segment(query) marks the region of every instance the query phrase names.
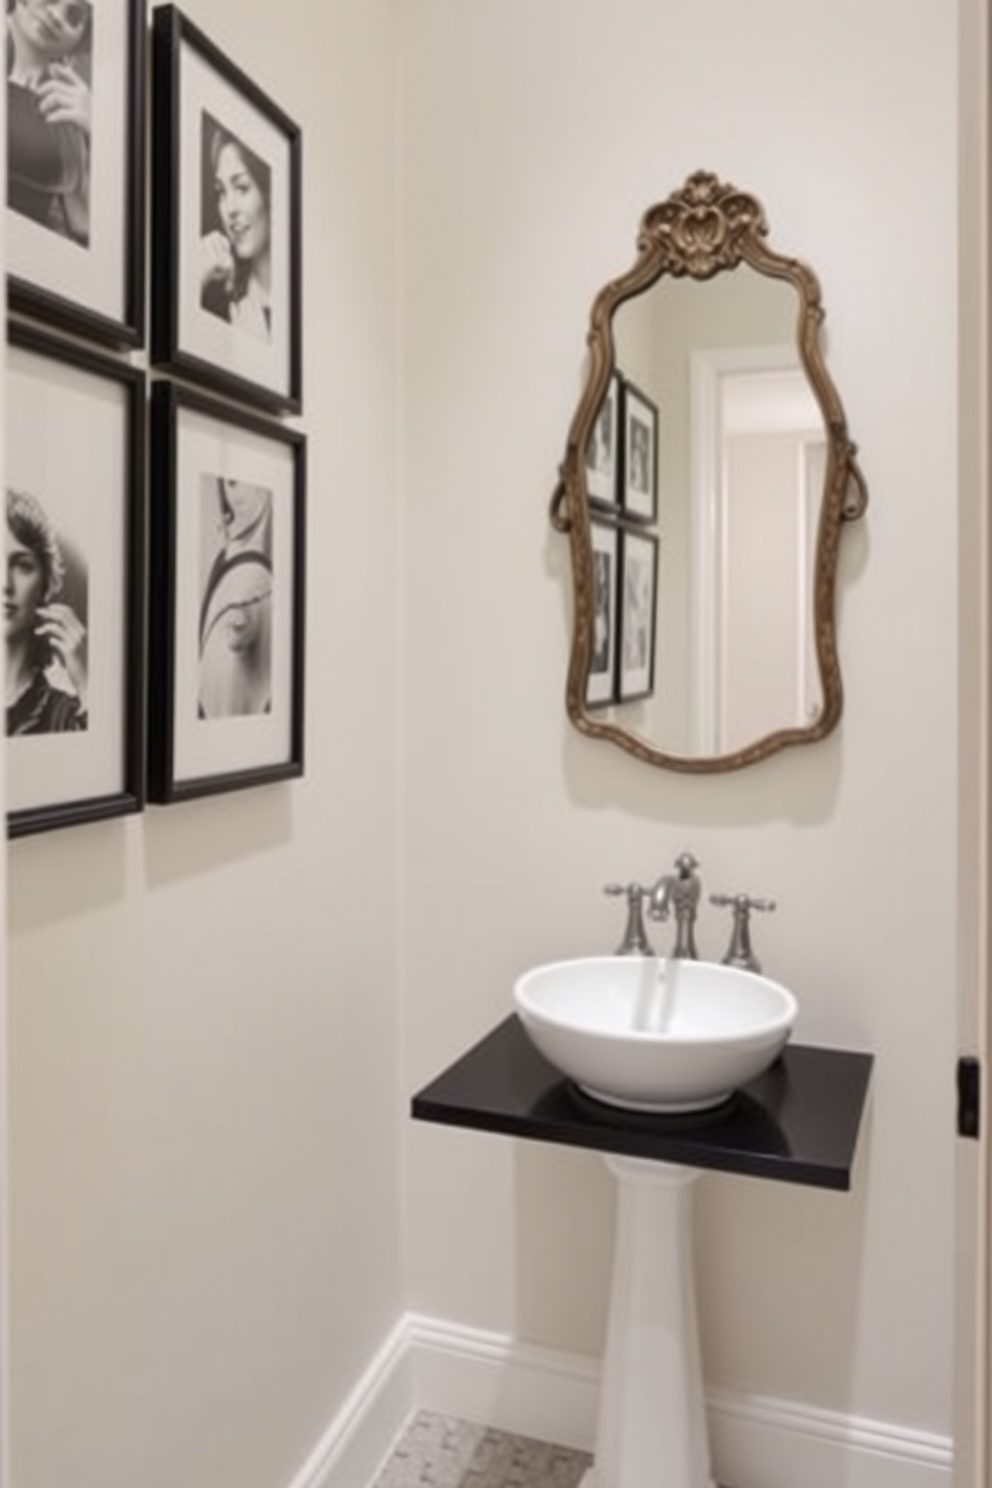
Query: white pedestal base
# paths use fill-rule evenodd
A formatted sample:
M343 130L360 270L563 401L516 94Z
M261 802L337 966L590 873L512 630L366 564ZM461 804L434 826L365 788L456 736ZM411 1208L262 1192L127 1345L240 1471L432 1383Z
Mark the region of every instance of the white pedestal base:
M584 1476L582 1488L715 1488L711 1474L703 1400L692 1260L691 1188L699 1174L696 1169L612 1155L604 1159L618 1181L618 1207L610 1307L593 1468Z

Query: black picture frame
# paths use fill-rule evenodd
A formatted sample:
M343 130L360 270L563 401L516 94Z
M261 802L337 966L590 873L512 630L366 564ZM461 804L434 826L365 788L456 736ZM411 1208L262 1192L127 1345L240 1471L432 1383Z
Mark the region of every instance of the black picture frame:
M153 383L151 406L151 520L148 798L162 804L299 777L304 773L304 687L306 436L293 428L164 379Z
M39 328L13 320L8 323L6 379L7 585L7 685L21 665L30 682L7 711L7 830L10 838L137 812L144 804L144 581L146 378L144 372L111 355L64 341ZM59 611L54 636L70 639L76 625L85 629L84 648L40 644L32 610L39 600ZM31 596L30 562L22 597L16 593L15 554L26 548L35 555L35 571L43 588ZM72 681L82 662L88 685L85 698ZM17 634L19 605L23 622L20 647Z
M621 381L617 373L611 373L606 391L597 411L585 454L585 474L588 499L592 505L601 509L619 510L620 492Z
M659 541L656 535L648 531L625 528L620 531L620 594L618 604L617 701L628 702L653 696L655 687L655 670L659 557Z
M301 130L230 58L175 6L165 5L153 12L153 124L152 209L154 256L151 353L154 364L217 391L275 413L299 413L302 408L301 289Z
M145 337L145 139L147 26L144 0L103 0L78 31L68 31L61 66L72 70L88 123L83 129L65 121L53 127L38 112L38 96L61 82L47 66L39 81L27 55L18 61L18 29L8 14L6 265L9 309L108 346L141 347Z
M586 706L591 709L608 706L617 700L617 641L620 570L619 528L610 521L591 517L590 522L590 536L592 571L589 660L586 684Z
M658 521L658 455L659 415L657 405L626 377L622 384L620 507L625 518L649 524Z

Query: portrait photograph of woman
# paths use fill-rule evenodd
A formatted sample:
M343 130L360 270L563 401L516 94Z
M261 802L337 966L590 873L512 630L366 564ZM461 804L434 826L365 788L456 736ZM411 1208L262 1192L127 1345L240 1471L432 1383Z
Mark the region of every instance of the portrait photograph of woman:
M620 571L621 585L619 600L620 653L617 692L618 701L625 702L650 696L654 690L659 541L654 534L627 529L621 533Z
M7 488L4 606L6 655L6 732L8 736L85 730L87 726L86 568L72 545L57 532L40 500L33 493Z
M271 412L301 412L301 135L298 127L229 54L172 5L153 10L153 64L155 79L152 191L153 240L160 254L159 271L153 276L152 357L155 362L209 388Z
M611 507L617 505L618 446L620 385L618 376L612 374L606 392L596 412L585 455L585 473L589 499L596 504Z
M90 124L92 7L88 0L7 0L7 58L8 158L7 188L9 209L87 248L90 240Z
M656 522L658 511L658 435L659 415L657 406L627 378L623 385L622 416L623 433L622 478L622 506L625 516L644 522Z
M137 811L143 802L144 603L143 595L144 504L140 474L144 467L145 373L119 360L15 321L9 324L5 387L7 418L4 567L4 606L8 831L14 835Z
M272 492L263 485L209 474L201 476L201 556L202 596L198 621L199 672L198 713L205 720L270 712L272 696L272 603L273 597Z
M306 438L301 432L164 379L152 389L149 735L149 790L152 800L165 802L297 776L302 773L304 693L305 477Z
M144 335L145 144L144 140L146 29L144 0L6 0L7 120L6 262L11 306L64 329L113 345L140 344Z
M603 707L615 701L617 659L618 571L618 528L611 523L593 518L590 522L590 535L592 550L592 604L589 660L586 684L586 706Z
M204 111L201 116L201 234L200 245L201 303L204 309L262 341L272 341L271 263L271 169L256 153Z

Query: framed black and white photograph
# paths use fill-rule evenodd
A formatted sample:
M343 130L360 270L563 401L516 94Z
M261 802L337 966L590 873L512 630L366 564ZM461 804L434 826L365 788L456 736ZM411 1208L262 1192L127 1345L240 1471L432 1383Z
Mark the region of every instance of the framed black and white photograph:
M144 337L144 240L146 11L142 0L7 0L7 208L5 222L9 304L13 309L109 345L141 345Z
M144 651L143 600L145 375L102 353L62 341L38 329L13 322L9 325L6 380L6 579L5 600L8 835L15 836L139 811L144 795L143 702Z
M586 695L587 707L609 706L616 698L618 599L618 528L613 524L593 518L590 523L592 567L592 629Z
M305 435L272 421L163 381L154 384L152 398L151 628L149 694L149 799L168 802L301 776L303 769L305 562Z
M624 381L622 403L622 450L621 507L626 517L649 523L657 520L658 502L658 411L654 403L629 381Z
M211 388L275 412L301 411L301 132L288 116L199 29L174 6L162 6L153 13L154 122L153 145L153 243L152 359L157 363Z
M656 535L624 528L620 535L620 582L617 699L626 702L653 695L654 686L659 542Z
M620 384L617 375L613 373L597 413L586 451L585 470L588 499L597 506L617 508L619 501Z

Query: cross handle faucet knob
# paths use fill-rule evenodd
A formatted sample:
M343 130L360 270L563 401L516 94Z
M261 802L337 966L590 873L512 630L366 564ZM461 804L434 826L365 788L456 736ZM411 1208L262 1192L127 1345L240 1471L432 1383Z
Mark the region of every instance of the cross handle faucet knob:
M750 935L750 915L752 911L769 912L776 910L776 902L772 899L751 896L745 893L731 894L712 894L709 899L712 904L722 907L731 907L733 912L733 927L727 952L723 958L723 964L737 966L757 973L761 972L761 964L752 947Z
M604 893L614 896L627 896L627 920L622 940L615 953L619 955L641 955L652 956L654 952L648 940L644 925L643 914L643 905L646 898L650 898L651 889L634 882L624 885L612 882L604 887Z

